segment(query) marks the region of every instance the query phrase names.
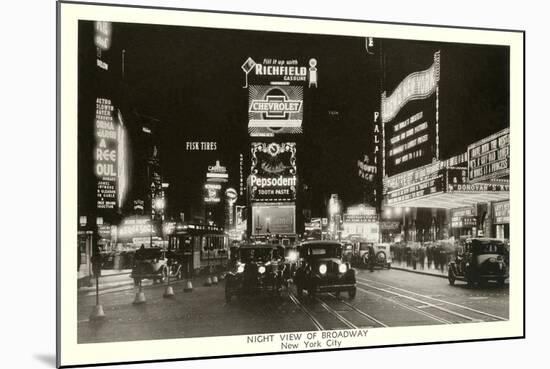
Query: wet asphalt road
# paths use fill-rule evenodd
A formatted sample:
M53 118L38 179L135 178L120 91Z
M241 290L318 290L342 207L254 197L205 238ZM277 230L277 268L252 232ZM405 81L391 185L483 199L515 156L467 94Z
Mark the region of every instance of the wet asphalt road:
M314 300L306 296L297 299L293 286L283 293L281 297L263 296L240 298L233 297L231 303L226 303L224 293L224 280L211 287L202 286L203 279L194 279L194 292L184 293L185 281L172 282L175 296L171 298L162 298L166 285L159 284L142 287L147 302L139 305L132 304L137 290L131 286L121 287L103 291L99 298L107 318L101 322L91 322L88 317L95 303L95 296L91 293L80 293L78 299L78 343L86 343L233 335L337 329L369 328L402 326L468 323L475 322L507 320L509 312L508 285L501 287L490 285L472 288L461 282L452 287L444 278L391 269L370 271L357 269L357 296L351 301L347 295L320 294Z

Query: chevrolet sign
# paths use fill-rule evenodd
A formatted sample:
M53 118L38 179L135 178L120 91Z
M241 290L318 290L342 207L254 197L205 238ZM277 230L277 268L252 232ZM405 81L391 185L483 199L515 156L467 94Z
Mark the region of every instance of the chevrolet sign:
M291 113L300 113L302 105L302 101L298 100L289 100L286 96L282 95L268 95L265 100L252 100L249 111L251 113L264 113L267 118L285 118L286 114Z

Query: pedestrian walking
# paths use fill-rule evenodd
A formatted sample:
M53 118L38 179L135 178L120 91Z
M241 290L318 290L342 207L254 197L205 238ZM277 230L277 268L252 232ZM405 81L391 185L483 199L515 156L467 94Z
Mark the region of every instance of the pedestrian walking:
M418 253L418 261L419 259L421 269L424 270L425 266L425 262L426 254L425 250L426 250L424 245L423 245L419 248Z
M427 259L427 265L428 269L430 269L432 265L433 261L433 244L429 243L431 244L428 244L426 249Z

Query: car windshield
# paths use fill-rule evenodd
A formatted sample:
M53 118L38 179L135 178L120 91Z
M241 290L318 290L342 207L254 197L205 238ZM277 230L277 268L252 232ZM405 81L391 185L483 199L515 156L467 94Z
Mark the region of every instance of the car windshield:
M321 258L340 258L341 254L341 247L337 246L316 245L312 245L307 247L304 251L305 251L305 256Z
M481 241L477 240L472 242L472 252L479 254L504 254L504 244L500 242L496 241Z
M271 260L280 258L279 253L277 249L267 248L244 248L239 250L239 257L241 261L246 262L266 262Z
M360 243L359 249L362 251L364 251L368 250L369 246L372 246L372 244L368 243Z

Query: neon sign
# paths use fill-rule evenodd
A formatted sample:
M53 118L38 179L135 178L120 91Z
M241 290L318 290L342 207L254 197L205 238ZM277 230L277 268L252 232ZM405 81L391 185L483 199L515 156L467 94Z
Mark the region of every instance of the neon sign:
M269 178L257 177L253 175L251 178L251 182L253 186L257 186L261 188L267 187L296 186L296 182L297 180L296 176L288 177L279 176L278 178Z
M241 67L246 77L246 84L242 88L248 88L248 82L249 74L252 73L252 79L257 83L262 83L267 82L274 85L304 84L308 82L308 87L317 86L317 60L314 58L309 58L307 64L310 66L305 66L305 60L268 58L263 58L261 62L257 62L249 56Z
M497 224L508 224L509 222L509 218L510 202L508 201L503 202L494 203L493 205L494 219L494 223Z
M286 114L293 113L297 113L301 111L302 101L296 100L289 100L284 96L270 96L268 95L265 100L253 100L250 107L249 112L256 113L264 113L266 118L285 118Z
M95 21L95 32L94 41L96 46L102 50L107 50L110 48L111 44L112 26L110 22L100 21Z
M505 176L509 174L509 158L510 154L509 139L509 129L507 128L480 141L468 146L468 179L473 182L481 181Z
M425 98L429 96L435 91L439 81L440 71L440 53L439 51L434 54L434 63L426 70L410 74L401 82L388 98L385 91L382 95L381 113L383 124L393 119L405 104L410 101Z
M118 152L119 148L118 143L118 137L119 133L113 115L114 108L110 99L104 98L96 98L96 105L95 129L96 141L96 145L94 153L94 167L95 175L98 177L96 194L97 198L97 209L114 209L117 204L117 193L119 189L117 185L119 164Z
M278 134L293 134L302 132L303 108L303 88L300 86L261 86L253 85L249 87L249 110L248 108L249 122L248 129L251 136L262 136Z
M228 175L227 170L225 166L221 166L219 160L217 160L215 164L216 165L210 166L208 168L208 172L207 170L206 177L207 181L216 182L227 182L228 178Z

